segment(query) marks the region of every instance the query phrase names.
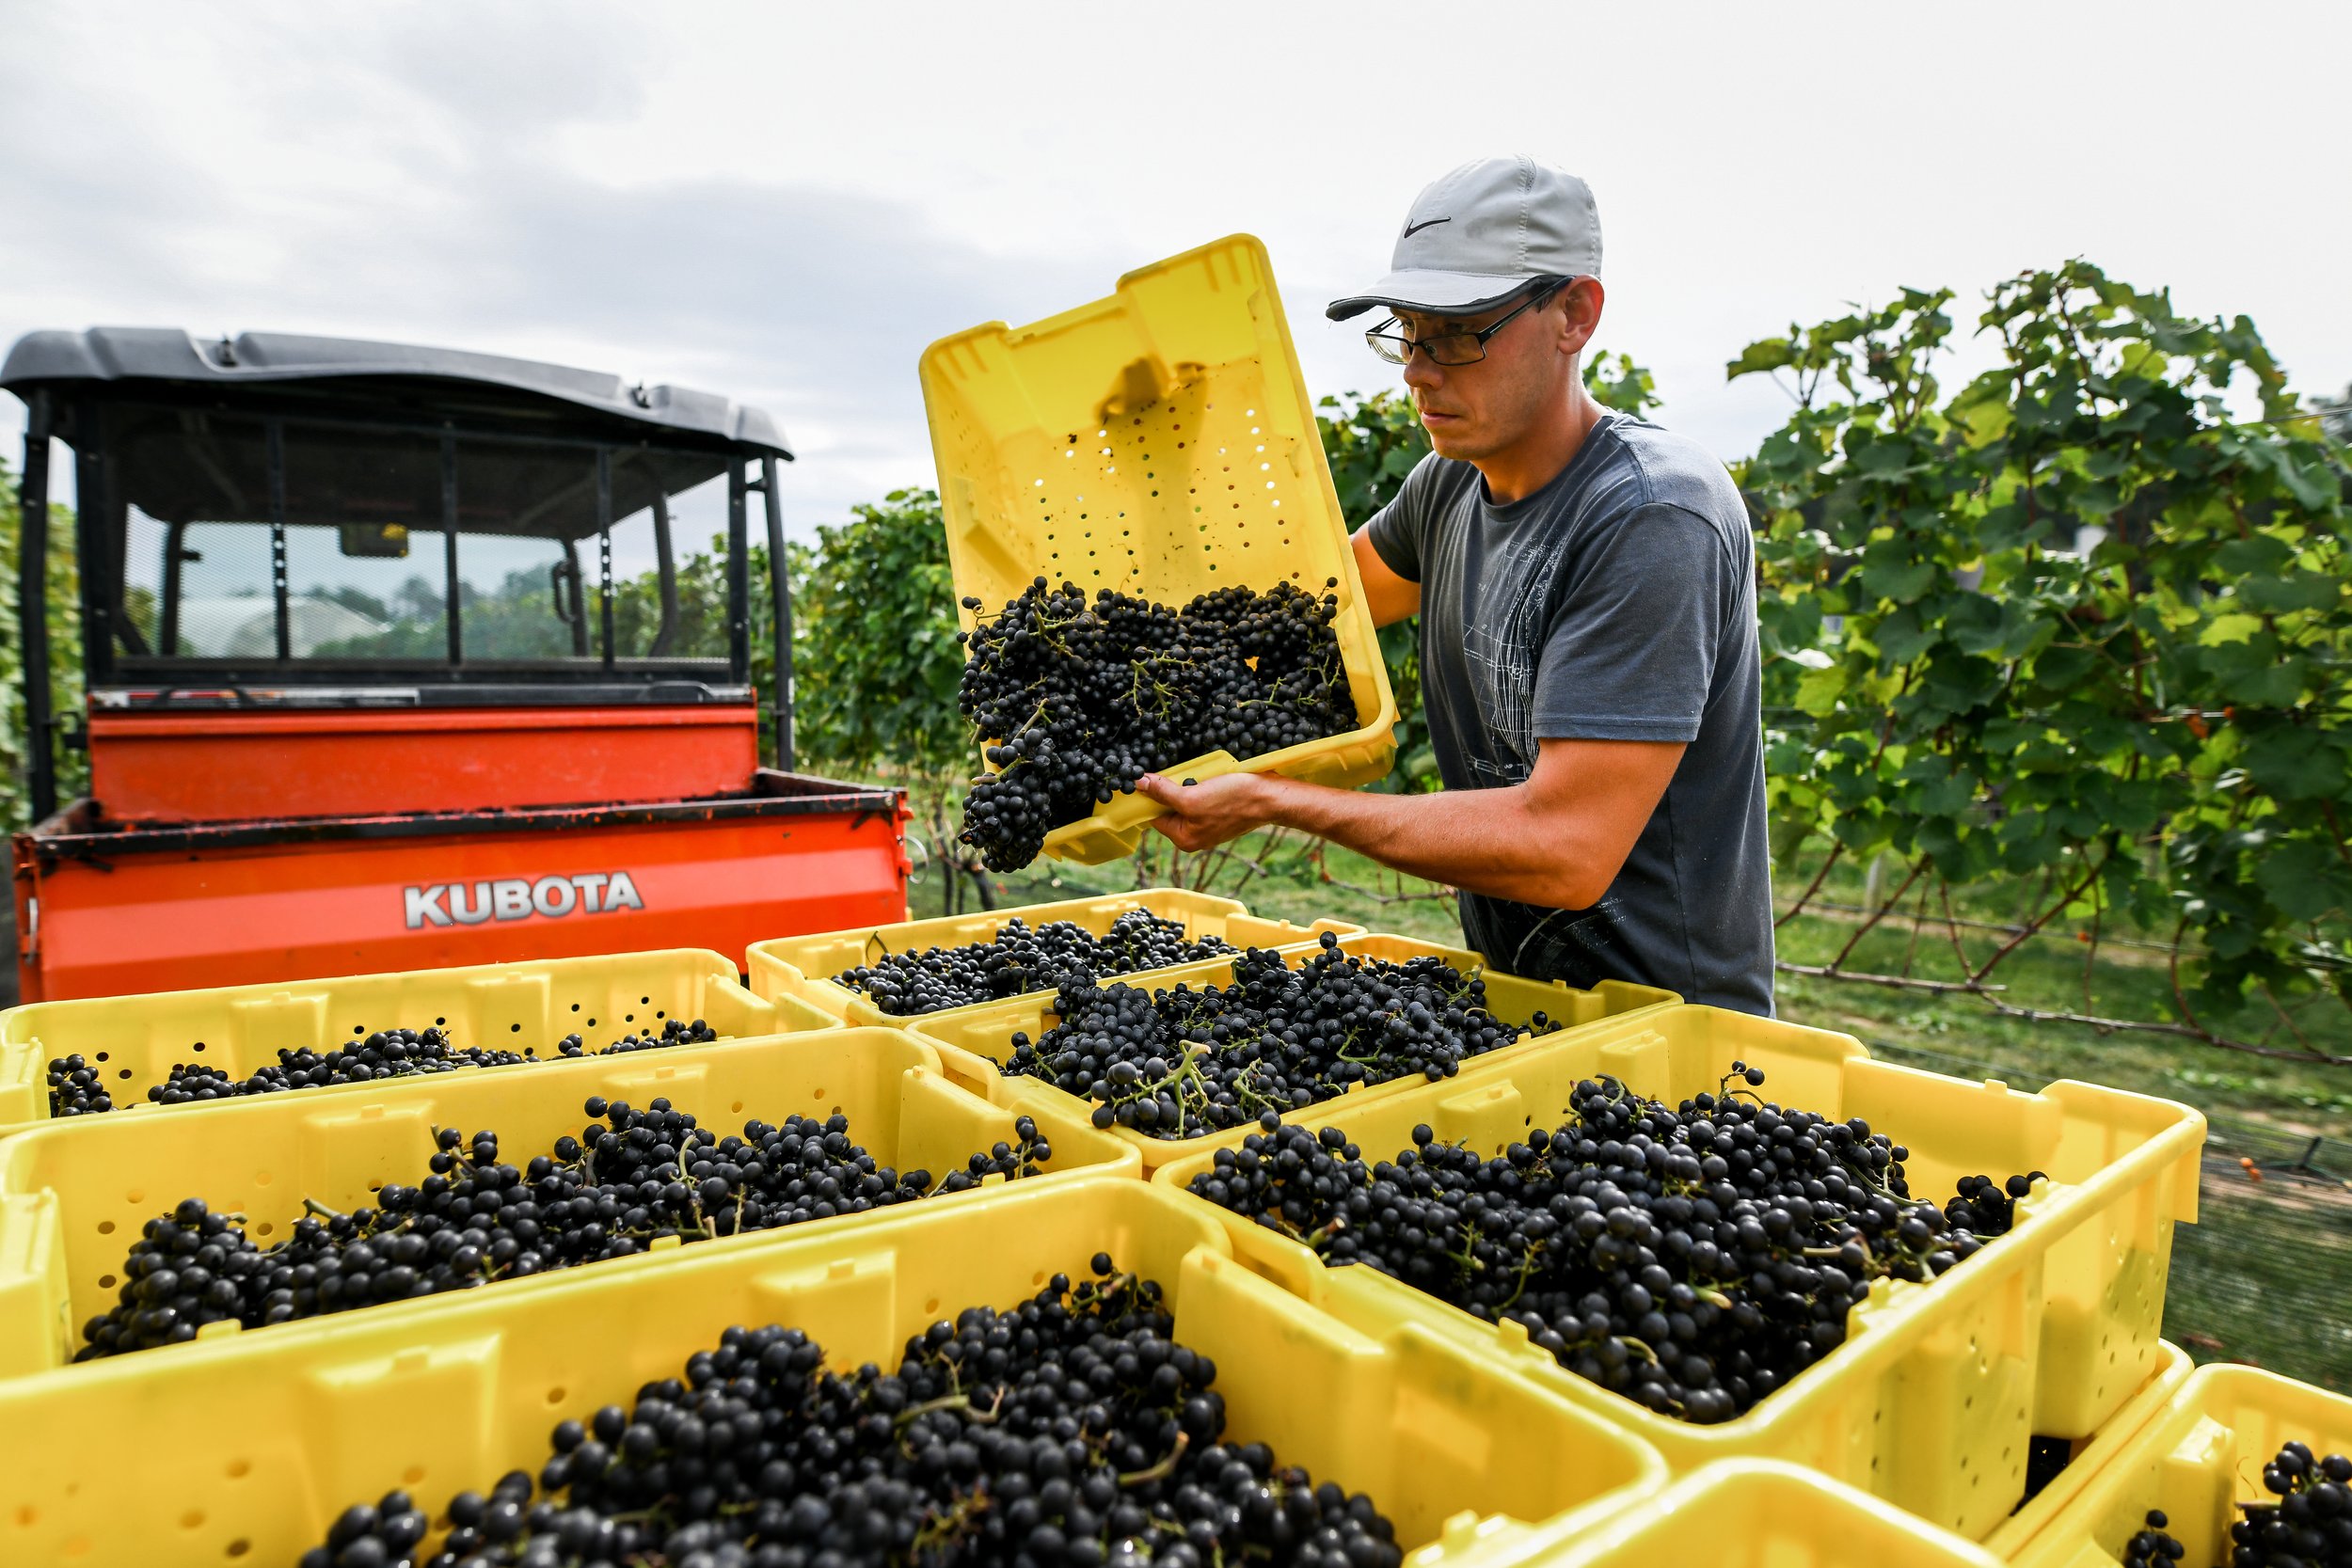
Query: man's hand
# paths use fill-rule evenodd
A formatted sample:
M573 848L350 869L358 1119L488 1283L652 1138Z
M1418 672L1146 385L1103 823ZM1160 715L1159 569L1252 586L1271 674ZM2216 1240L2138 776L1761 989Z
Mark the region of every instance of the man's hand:
M1274 793L1269 781L1257 774L1234 772L1188 784L1180 779L1149 773L1138 780L1136 789L1167 809L1167 814L1150 823L1182 851L1192 852L1216 847L1268 823Z

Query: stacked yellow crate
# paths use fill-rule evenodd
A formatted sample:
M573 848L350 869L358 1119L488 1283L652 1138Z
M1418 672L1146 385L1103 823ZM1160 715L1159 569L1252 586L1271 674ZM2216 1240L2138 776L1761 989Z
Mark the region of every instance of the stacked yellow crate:
M0 1132L39 1125L52 1117L46 1077L51 1061L79 1053L99 1074L121 1113L156 1114L144 1096L183 1062L241 1078L276 1063L280 1051L335 1051L381 1029L442 1027L457 1047L534 1052L554 1060L558 1040L577 1032L592 1051L632 1033L659 1037L666 1022L702 1020L721 1038L756 1038L837 1027L836 1016L789 996L759 997L740 984L735 961L708 950L675 949L33 1004L0 1012ZM380 1090L381 1083L307 1089L308 1094Z
M2202 1117L2172 1103L2070 1082L2028 1095L1874 1061L1853 1037L1712 1008L1678 1006L1643 1011L1470 1062L1455 1080L1345 1097L1321 1117L1375 1161L1410 1146L1416 1124L1488 1154L1566 1119L1577 1082L1607 1073L1643 1095L1676 1101L1717 1087L1736 1059L1764 1070L1771 1099L1841 1119L1860 1116L1911 1148L1910 1174L1918 1192L1948 1192L1963 1175L2042 1169L2052 1180L2021 1204L2017 1228L1932 1284L1875 1281L1844 1344L1735 1420L1702 1426L1654 1413L1563 1369L1513 1322L1493 1325L1366 1267L1327 1267L1306 1244L1198 1198L1249 1264L1313 1304L1387 1310L1458 1340L1643 1438L1680 1474L1723 1458L1768 1458L1798 1463L1973 1539L1989 1535L2019 1502L2031 1436L2090 1436L2159 1370L2163 1285L2174 1223L2193 1220ZM1182 1191L1214 1169L1213 1149L1158 1166L1153 1180Z
M2352 1454L2352 1400L2246 1366L2217 1365L2194 1370L2175 1351L2173 1364L1994 1538L1992 1544L2020 1568L2112 1568L2123 1560L2125 1544L2146 1526L2152 1509L2165 1514L2164 1529L2186 1547L2184 1568L2219 1567L2232 1561L2231 1528L2242 1503L2276 1503L2262 1482L2265 1469L2287 1441L2301 1441L2317 1455Z
M715 1132L739 1131L748 1117L780 1125L787 1116L847 1117L850 1136L884 1166L943 1174L1013 1135L1014 1113L954 1088L929 1046L898 1031L866 1028L562 1062L531 1071L456 1071L362 1086L359 1094L298 1091L222 1102L191 1114L77 1117L0 1141L0 1378L57 1368L84 1342L80 1327L117 1300L127 1250L147 1221L191 1196L244 1217L247 1234L264 1247L280 1243L312 1204L340 1213L364 1207L386 1183L415 1184L425 1177L437 1129L497 1132L506 1159L517 1164L583 1128L590 1096L640 1107L662 1099ZM1054 1154L1041 1181L1086 1170L1136 1171L1133 1154L1076 1118L1037 1112ZM485 1286L490 1294L568 1288L577 1277L662 1262L660 1252ZM425 1301L362 1307L359 1316L401 1315ZM753 1245L763 1231L694 1245ZM288 1325L245 1331L265 1340ZM224 1337L236 1329L226 1321L204 1331Z
M1168 1194L1131 1178L1073 1176L680 1252L639 1265L595 1265L535 1285L493 1288L0 1381L0 1562L149 1565L169 1561L293 1561L352 1502L404 1486L437 1513L453 1494L545 1461L550 1426L631 1398L736 1324L788 1323L810 1333L837 1370L893 1360L909 1338L968 1305L1010 1306L1102 1252L1166 1288L1180 1340L1216 1361L1232 1440L1267 1442L1282 1461L1376 1497L1422 1568L1462 1560L1574 1514L1600 1518L1657 1489L1664 1470L1645 1447L1531 1382L1501 1376L1454 1342L1375 1314L1360 1320L1311 1307L1236 1264L1218 1227Z
M769 1001L798 1000L850 1023L910 1025L919 1021L934 1024L978 1014L1012 999L970 1004L919 1015L889 1014L865 994L839 983L834 976L886 957L991 942L1016 918L1033 929L1050 922L1073 923L1096 937L1106 936L1119 916L1139 910L1181 926L1188 942L1215 938L1238 948L1281 948L1312 943L1325 931L1348 936L1363 929L1343 920L1319 919L1307 926L1252 914L1241 901L1179 889L1147 889L1132 893L1092 895L1030 906L769 941L752 945L746 956L747 974L754 991ZM1151 970L1117 976L1130 981ZM1052 991L1031 993L1050 1000Z
M1484 980L1488 1009L1500 1020L1525 1031L1537 1012L1572 1032L1678 1003L1674 992L1626 982L1605 981L1588 991L1555 981L1534 981L1486 970L1482 956L1468 950L1379 932L1335 937L1339 951L1367 959L1400 963L1418 957L1437 957ZM1076 1116L1089 1115L1091 1104L1041 1080L1003 1074L1017 1032L1035 1039L1057 1022L1054 994L1042 994L911 1020L910 1028L938 1049L948 1076L973 1092L1003 1101L1054 1104ZM1254 1125L1187 1138L1157 1137L1120 1126L1107 1130L1137 1151L1147 1175L1169 1164L1238 1142ZM1100 983L1133 985L1154 991L1231 984L1234 961L1226 958ZM1343 1098L1290 1113L1288 1120L1316 1126L1346 1107L1385 1100L1425 1083L1417 1079L1356 1086ZM1318 942L1278 949L1290 968L1300 968L1322 950ZM1525 1034L1521 1045L1506 1046L1475 1061L1498 1062L1524 1046Z

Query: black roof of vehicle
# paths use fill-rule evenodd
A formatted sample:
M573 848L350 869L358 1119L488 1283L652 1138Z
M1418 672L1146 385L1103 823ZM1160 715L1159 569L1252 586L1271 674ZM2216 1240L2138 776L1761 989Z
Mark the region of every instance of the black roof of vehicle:
M766 412L712 393L667 386L630 386L612 374L483 354L430 347L279 333L246 333L203 344L183 329L98 326L83 332L38 330L18 340L0 365L0 388L18 392L39 385L151 382L215 389L310 382L404 384L449 383L546 399L648 429L723 439L792 457L782 431Z

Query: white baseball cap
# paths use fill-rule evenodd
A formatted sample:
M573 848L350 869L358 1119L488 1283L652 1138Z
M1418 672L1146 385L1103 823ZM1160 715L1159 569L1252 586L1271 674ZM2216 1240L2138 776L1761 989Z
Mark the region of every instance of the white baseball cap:
M1326 309L1328 319L1344 320L1375 307L1439 314L1471 314L1505 302L1538 278L1599 275L1602 241L1594 198L1583 180L1524 156L1488 158L1462 165L1426 186L1411 205L1391 254L1391 271L1361 293L1334 301Z

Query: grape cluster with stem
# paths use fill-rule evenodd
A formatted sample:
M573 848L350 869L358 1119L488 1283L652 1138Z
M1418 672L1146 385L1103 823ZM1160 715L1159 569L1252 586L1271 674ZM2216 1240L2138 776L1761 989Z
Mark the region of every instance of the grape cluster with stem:
M542 1058L533 1048L521 1051L456 1046L442 1027L374 1031L348 1045L323 1051L310 1047L278 1052L278 1061L241 1079L205 1063L174 1063L165 1083L150 1086L145 1097L151 1103L173 1105L482 1068L521 1065L715 1042L720 1037L703 1019L666 1019L659 1034L634 1032L605 1047L591 1051L577 1032L556 1042L554 1056ZM118 1109L99 1067L78 1053L51 1060L47 1076L53 1118L99 1114Z
M1250 949L1234 960L1232 985L1148 990L1118 983L1098 987L1083 976L1065 984L1057 998L1057 1023L1032 1041L1025 1031L1012 1034L1004 1073L1039 1078L1096 1103L1090 1115L1097 1127L1123 1126L1153 1137L1183 1138L1237 1127L1338 1097L1354 1086L1418 1076L1431 1081L1454 1075L1463 1061L1515 1042L1523 1031L1487 1010L1485 980L1427 954L1400 963L1346 953L1327 932L1313 956L1295 970L1272 950ZM1558 1026L1539 1012L1526 1027L1540 1036Z
M1020 869L1037 857L1050 830L1080 820L1141 777L1220 750L1243 760L1355 729L1356 710L1334 626L1340 600L1281 582L1262 594L1238 585L1201 594L1179 609L1102 589L1090 599L1072 581L1056 590L1041 577L965 636L969 653L957 701L995 771L974 783L966 797L961 839L980 851L985 864L997 872ZM963 607L979 612L984 602L968 596Z
M647 1251L667 1238L687 1243L854 1213L976 1187L988 1179L1035 1176L1053 1151L1030 1117L1014 1121L1015 1143L998 1143L936 1180L928 1170L893 1171L850 1139L849 1118L787 1117L780 1126L753 1119L723 1138L662 1098L641 1109L595 1096L584 1101L591 1123L519 1165L502 1161L496 1133L437 1128L426 1178L416 1185L386 1184L371 1206L342 1213L310 1199L288 1238L263 1249L248 1235L242 1215L217 1212L197 1196L149 1221L128 1253L117 1305L88 1321L77 1362L186 1341L211 1322L232 1321L252 1328L490 1284Z
M882 956L833 976L836 983L867 995L884 1014L907 1017L1059 988L1073 975L1107 976L1177 965L1234 953L1233 945L1213 935L1189 940L1181 922L1166 919L1144 908L1122 911L1101 938L1072 921L1049 921L1033 928L1016 915L989 941Z
M346 1509L300 1568L1400 1568L1394 1528L1370 1498L1281 1463L1264 1444L1229 1442L1215 1362L1180 1342L1160 1286L1094 1256L1089 1278L1056 1275L1036 1296L1007 1311L973 1306L909 1338L896 1369L827 1370L823 1349L798 1329L731 1327L673 1377L644 1385L633 1400L556 1426L538 1476L519 1470L448 1504L449 1532L431 1548L432 1520L405 1491Z
M1908 1151L1857 1118L1840 1122L1760 1099L1763 1072L1737 1063L1719 1089L1674 1106L1640 1097L1609 1077L1579 1083L1564 1125L1535 1129L1491 1159L1416 1128L1411 1147L1371 1164L1338 1127L1311 1131L1267 1118L1237 1148L1218 1150L1189 1191L1308 1245L1331 1264L1365 1264L1489 1322L1514 1322L1568 1370L1660 1412L1702 1424L1735 1419L1844 1341L1849 1312L1881 1275L1924 1283L1963 1261L2013 1224L2015 1202L2042 1174L1971 1179L1947 1210L1912 1196L1904 1171Z
M2230 1527L2231 1552L2227 1561L2213 1568L2352 1568L2352 1457L2337 1453L2317 1456L2306 1442L2288 1440L2263 1468L2262 1483L2273 1501L2238 1502L2239 1516ZM2186 1558L2185 1545L2169 1533L2169 1520L2162 1510L2150 1510L2141 1529L2127 1544L2122 1568L2173 1568Z

